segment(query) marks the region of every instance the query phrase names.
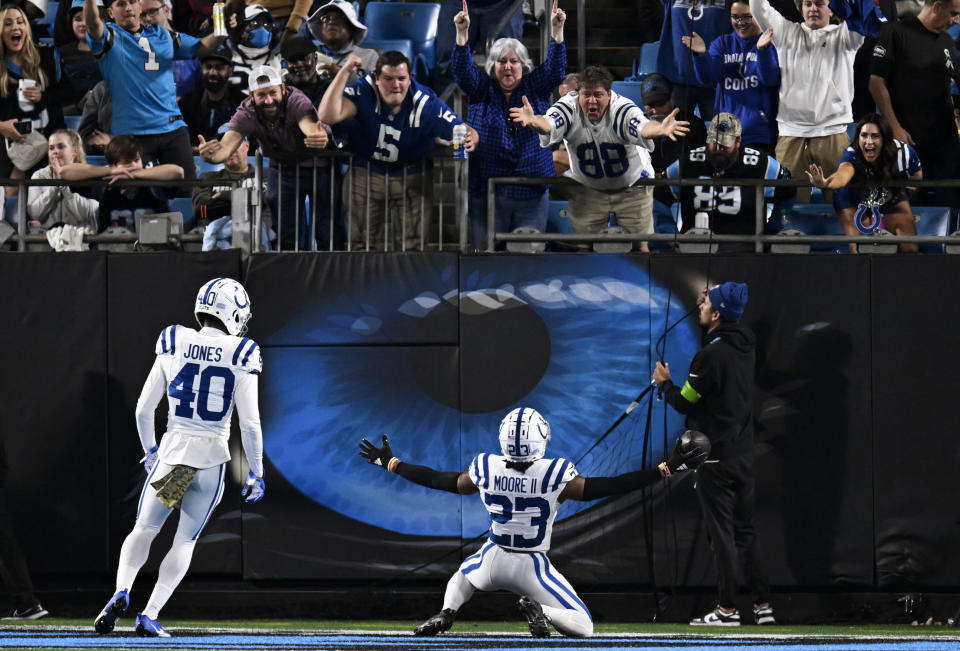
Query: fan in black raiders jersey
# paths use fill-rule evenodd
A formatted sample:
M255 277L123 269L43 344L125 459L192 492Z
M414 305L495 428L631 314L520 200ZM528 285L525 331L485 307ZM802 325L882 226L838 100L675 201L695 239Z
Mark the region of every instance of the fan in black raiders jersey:
M708 130L707 144L690 151L667 169L666 178L705 178L704 185L686 186L671 186L673 198L680 201L680 231L685 232L694 226L696 213L706 213L709 218L709 227L714 233L747 235L756 233L756 204L754 187L733 184L728 180L747 179L764 179L771 180L791 178L789 171L776 160L765 153L749 147L743 147L741 142L742 124L734 114L720 113L712 121ZM764 192L766 202L779 202L794 196L797 190L790 187L765 187ZM730 250L748 248L752 250L752 244L730 244L721 244L721 249ZM766 207L760 207L765 211L763 219L766 223Z
M500 422L499 439L502 455L482 453L474 458L465 472L439 472L431 468L402 462L392 452L385 434L379 448L363 437L359 454L368 461L419 485L463 495L479 494L492 520L487 542L463 562L447 583L442 611L414 629L417 636L435 635L451 628L460 607L477 591L507 590L521 596L518 605L534 637L548 637L550 624L564 635L580 637L592 635L594 625L589 611L567 579L554 567L547 556L558 506L567 499L589 501L646 487L677 472L697 468L709 456L710 442L702 433L689 431L680 437L670 458L655 468L639 470L612 477L581 477L571 460L543 457L552 432L548 423L535 409L521 407L513 410Z

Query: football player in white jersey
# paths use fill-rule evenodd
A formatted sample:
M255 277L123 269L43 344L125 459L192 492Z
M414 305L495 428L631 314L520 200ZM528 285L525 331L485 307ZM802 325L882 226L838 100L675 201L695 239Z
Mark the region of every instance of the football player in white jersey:
M143 461L147 477L140 495L135 526L122 545L116 582L116 592L95 620L94 626L97 633L108 634L130 605L130 592L139 570L147 560L150 545L174 507L181 510L173 545L162 561L157 582L144 610L136 616L136 631L139 636L170 637L156 618L187 571L198 538L223 494L226 464L232 458L227 445L234 406L238 412L243 447L250 469L241 494L248 502L258 502L264 495L261 428L258 405L258 376L263 366L259 346L244 335L251 313L250 300L242 284L229 278L215 278L204 285L198 293L194 312L201 330L173 324L162 331L156 345L156 358L136 406L137 427L145 455ZM154 428L154 410L165 394L169 405L167 430L158 446Z
M589 66L580 74L580 91L568 93L553 104L544 116L537 115L525 97L522 108L510 108L510 114L514 121L539 133L542 147L548 147L563 140L570 158L570 166L564 175L578 181L579 185L571 189L568 210L574 232L596 233L607 227L610 213L615 213L618 225L635 234L653 233L652 202L652 185L633 186L639 179L654 176L650 153L655 147L654 138L666 136L674 140L687 134L689 122L676 120L677 109L658 122L649 120L635 103L611 90L613 77L605 67ZM647 251L647 243L641 243L641 250Z
M679 440L670 458L655 468L631 472L612 477L586 478L579 475L573 463L563 458L543 458L551 435L549 423L533 408L516 408L501 421L499 435L501 455L483 453L474 458L466 472L439 472L431 468L402 462L394 457L385 434L379 448L363 437L359 453L369 462L426 487L464 495L479 493L491 518L491 527L487 541L479 551L466 559L447 584L442 611L415 629L415 635L434 635L451 629L458 610L477 590L488 591L502 589L521 595L518 607L527 620L532 636L547 637L550 623L561 633L570 636L590 636L593 630L592 617L572 586L548 559L553 524L559 504L568 499L587 501L631 491L652 484L673 473L698 467L709 455L709 441L700 433L688 432Z

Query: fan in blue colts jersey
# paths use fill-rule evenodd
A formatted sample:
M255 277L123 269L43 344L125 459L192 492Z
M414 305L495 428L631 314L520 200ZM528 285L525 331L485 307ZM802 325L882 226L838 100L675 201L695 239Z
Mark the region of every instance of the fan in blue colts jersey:
M251 315L250 300L241 283L227 278L216 278L203 285L198 294L194 311L200 331L173 324L162 331L156 345L157 358L146 381L136 407L137 427L145 454L143 460L147 477L139 499L136 523L121 547L115 593L94 621L95 631L107 635L130 605L130 593L139 570L147 560L150 546L174 507L181 510L173 545L162 561L156 585L143 611L137 615L136 632L141 636L170 637L156 619L188 569L197 540L223 494L226 465L231 459L228 443L234 405L238 414L243 447L250 469L241 495L248 502L258 502L264 495L261 428L257 402L258 377L263 365L257 343L243 335ZM166 432L158 447L154 427L154 410L165 393L169 407Z
M452 628L458 609L477 591L507 590L521 596L518 606L535 638L550 635L549 624L564 635L579 637L592 635L593 623L589 610L563 575L553 566L546 554L550 547L552 528L559 504L566 500L589 501L642 488L680 471L698 467L709 455L709 442L703 434L688 432L679 440L669 459L655 468L639 470L612 477L586 478L579 474L571 461L561 458L543 458L552 434L548 422L534 409L522 407L510 411L499 425L500 455L483 453L474 458L466 472L439 472L431 468L402 462L394 456L385 434L379 448L365 438L360 441L360 455L368 461L419 485L463 495L479 494L492 520L487 543L465 560L447 583L442 611L419 626L414 633L420 636L436 635Z
M349 226L353 248L401 249L422 246L421 235L425 217L432 214L426 175L421 173L420 162L434 151L437 139L450 141L455 125L463 124L462 120L427 87L412 78L410 61L399 51L386 51L378 58L374 70L348 86L347 82L363 63L359 57L350 55L335 76L318 107L319 118L328 125L343 124L354 160ZM477 147L478 135L474 128L466 124L465 149L470 153ZM397 227L389 227L389 212L393 212ZM406 217L401 219L403 209L401 203L406 205ZM386 197L393 207L384 206Z

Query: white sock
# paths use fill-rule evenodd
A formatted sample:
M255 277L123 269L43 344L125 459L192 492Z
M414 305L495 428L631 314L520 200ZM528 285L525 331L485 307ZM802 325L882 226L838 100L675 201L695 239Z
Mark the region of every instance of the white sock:
M138 573L147 560L151 544L160 528L150 528L137 524L124 541L121 550L117 573L116 591L127 590L131 589Z
M159 612L167 602L175 589L179 584L189 568L195 544L193 540L183 540L175 539L174 543L162 562L159 571L158 580L148 602L147 606L142 613L151 619L157 619Z
M444 596L443 609L451 609L457 612L462 605L470 599L475 591L474 587L462 572L456 571L448 582Z

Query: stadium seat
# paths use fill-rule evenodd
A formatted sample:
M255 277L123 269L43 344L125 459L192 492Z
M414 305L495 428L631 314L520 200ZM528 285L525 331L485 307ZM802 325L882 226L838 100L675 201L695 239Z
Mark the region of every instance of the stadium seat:
M643 104L641 95L642 81L614 81L611 86L612 91L629 99L642 108Z
M780 231L791 229L799 230L807 235L844 235L843 230L832 204L822 203L814 203L804 204L798 203L793 205L790 211L781 217L777 226ZM811 250L818 252L848 252L847 244L842 243L811 243Z
M405 55L411 62L414 60L413 45L411 39L374 39L366 38L363 42L363 47L376 49L381 53L389 51L399 51Z
M190 197L177 197L168 200L171 212L180 212L183 216L183 223L184 233L190 232L196 225L196 220L193 213L192 200Z
M847 127L847 131L848 141L852 141L855 135L857 126L857 122L851 122Z
M644 77L652 73L657 72L657 61L660 44L659 42L646 43L642 44L640 57L636 58L633 63L632 75L628 79L631 81L642 81Z
M548 214L548 219L546 229L546 233L572 233L572 226L569 218L567 214L568 201L555 201L551 200L549 203Z
M435 45L440 7L439 3L425 2L399 3L393 2L373 1L366 4L364 20L368 30L368 37L363 44L367 45L368 41L404 39L409 39L412 45L414 70L429 73L435 66Z
M669 206L655 199L653 201L653 210L654 232L658 234L677 234L676 213L680 204L676 203ZM666 250L671 246L668 242L650 242L648 246L651 252Z
M14 225L18 224L17 223L18 196L5 197L4 212L4 220Z
M70 129L77 130L81 122L81 115L68 115L63 117L64 119L66 128Z
M39 24L53 25L58 11L59 2L55 0L50 0L47 4L45 15L36 21Z
M224 165L221 163L216 164L207 162L197 155L194 159L197 172L197 176L207 172L216 171L223 169Z
M920 218L916 225L918 235L931 235L944 236L949 234L951 226L951 211L949 207L924 206L912 206L913 215ZM922 253L944 253L944 244L922 244L918 246Z

